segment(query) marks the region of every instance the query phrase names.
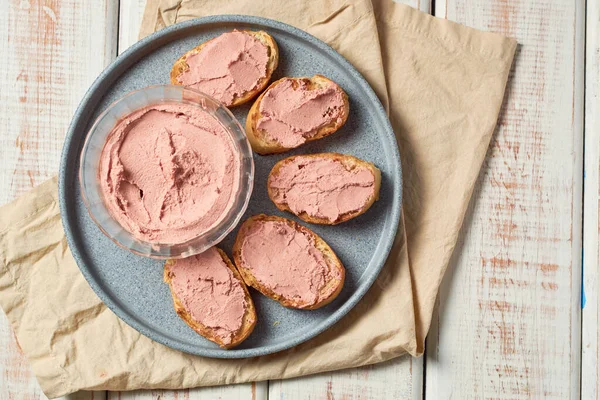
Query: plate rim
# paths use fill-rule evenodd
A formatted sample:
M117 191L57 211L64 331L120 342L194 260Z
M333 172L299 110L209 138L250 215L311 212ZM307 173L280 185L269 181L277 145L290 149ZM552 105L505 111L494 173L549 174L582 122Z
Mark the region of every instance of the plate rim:
M279 352L294 347L315 337L339 322L362 298L372 286L386 262L394 243L400 220L403 194L402 165L397 141L387 113L371 86L357 69L339 53L327 44L314 36L300 29L285 23L267 18L237 14L216 15L197 18L171 25L152 34L132 45L108 65L95 80L80 101L65 135L59 170L58 189L61 220L69 247L79 269L91 288L100 299L117 317L137 331L152 340L171 348L190 354L207 357L229 359L255 357ZM123 63L135 58L128 66L147 56L152 50L147 51L148 46L160 47L171 41L170 36L194 27L220 23L230 24L235 23L261 26L286 32L316 47L331 57L347 71L367 95L369 102L376 107L376 111L383 116L382 121L386 129L378 134L385 134L392 145L389 150L396 164L390 179L398 194L392 197L391 225L387 230L388 239L381 250L381 241L376 249L369 265L376 265L366 277L364 273L360 277L361 283L345 302L322 321L289 340L274 344L268 344L258 347L243 349L200 348L177 341L173 342L170 338L140 322L135 318L135 314L125 309L112 300L110 295L104 290L87 268L74 239L74 235L69 222L69 212L66 204L68 193L71 187L66 181L68 159L72 150L77 127L85 116L90 103L105 81L122 74ZM90 107L95 111L98 102Z

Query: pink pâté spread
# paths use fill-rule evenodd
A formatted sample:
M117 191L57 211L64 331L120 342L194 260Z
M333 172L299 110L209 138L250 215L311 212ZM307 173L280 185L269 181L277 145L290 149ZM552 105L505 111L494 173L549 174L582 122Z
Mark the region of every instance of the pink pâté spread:
M304 212L310 216L326 219L331 222L335 222L342 216L362 209L375 194L375 176L369 168L361 165L356 165L351 168L344 165L341 161L325 156L312 155L295 157L289 162L284 162L277 172L272 174L269 179L269 187L273 188L274 202L281 204L286 204L295 215Z
M232 206L239 187L240 163L236 148L228 133L215 118L198 106L165 102L136 110L120 120L109 134L100 157L99 180L104 201L111 215L136 238L153 243L174 244L183 243L207 231L222 221Z
M189 56L186 60L189 68L181 73L177 79L183 85L197 89L217 99L227 106L231 105L236 97L240 97L244 94L257 88L261 79L266 78L269 55L267 46L253 36L244 31L233 31L221 35L210 41L202 48L200 52Z
M246 307L245 292L241 282L233 274L217 250L213 247L200 254L186 258L177 260L169 267L171 278L172 289L192 318L203 325L214 330L226 345L231 343L233 338L242 326Z
M256 125L258 129L265 132L266 136L286 148L295 148L316 135L319 129L341 119L340 112L344 106L343 94L339 86L331 82L327 85L317 89L309 90L309 83L305 79L297 80L287 79L267 90L262 98L259 109L260 115Z
M310 235L298 231L281 221L255 221L249 229L241 246L240 253L241 260L245 268L249 269L260 284L287 298L293 298L309 305L315 304L331 296L336 289L336 285L331 285L324 291L325 286L333 279L342 280L341 272L336 268L332 268L327 264L323 255L315 246L314 240Z

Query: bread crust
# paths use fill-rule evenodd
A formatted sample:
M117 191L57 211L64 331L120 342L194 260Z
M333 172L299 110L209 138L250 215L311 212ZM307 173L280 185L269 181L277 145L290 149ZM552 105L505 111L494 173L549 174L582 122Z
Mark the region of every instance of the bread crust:
M309 229L291 220L276 216L269 216L262 214L249 217L242 225L237 235L233 249L233 257L237 268L247 285L254 288L264 295L277 301L285 307L312 310L322 307L334 300L342 290L345 279L345 268L335 253L327 243L319 236ZM241 247L249 229L250 229L256 222L272 221L283 222L295 230L311 236L314 240L315 246L323 255L328 266L338 269L341 274L341 279L331 279L321 290L324 292L330 288L335 286L335 291L329 296L314 304L307 304L294 299L288 298L262 285L254 276L250 270L245 267L241 257Z
M227 106L231 107L243 104L250 101L263 91L268 84L275 69L277 68L279 60L279 49L273 37L264 31L257 31L243 30L243 32L255 37L268 47L269 60L267 66L267 73L265 77L260 80L256 88L250 91L245 93L241 96L234 96L233 103ZM181 86L178 77L185 71L189 69L189 65L187 63L187 59L192 55L200 53L207 44L217 38L214 38L201 44L185 53L173 64L170 75L171 84Z
M242 325L232 339L231 343L225 344L222 339L215 333L213 329L204 325L193 319L191 315L185 308L183 304L174 291L172 285L173 272L169 268L177 262L177 260L170 259L165 262L163 279L169 286L173 300L175 311L186 324L199 334L209 340L219 345L221 348L228 349L235 347L245 340L252 332L256 324L257 320L256 310L247 287L239 272L224 251L219 248L216 248L224 262L232 272L235 278L241 282L245 293L246 307Z
M330 152L332 153L322 153L303 155L290 156L277 162L269 173L267 187L269 197L279 210L287 211L295 215L304 221L309 223L325 225L336 225L354 218L366 212L374 203L379 197L379 193L381 185L381 172L374 164L349 155ZM361 209L340 215L334 222L324 218L310 215L305 212L297 213L293 212L286 203L279 203L274 199L277 197L278 189L272 187L272 181L279 172L281 168L299 158L304 158L308 159L315 158L323 158L341 162L344 167L349 170L361 166L369 169L375 177L374 192L369 198L367 202Z
M246 131L248 139L254 151L259 154L263 155L280 153L293 149L281 146L278 142L267 137L264 131L257 128L258 121L260 118L260 104L265 94L274 87L286 81L291 80L294 87L297 87L301 81L307 82L309 90L315 90L332 83L341 91L344 104L339 115L339 122L337 118L329 124L321 127L313 137L307 138L306 143L323 138L332 134L342 127L347 120L349 113L349 103L348 96L339 85L326 77L317 74L311 78L305 77L293 78L289 77L285 77L274 82L259 96L252 106L248 114L246 121Z

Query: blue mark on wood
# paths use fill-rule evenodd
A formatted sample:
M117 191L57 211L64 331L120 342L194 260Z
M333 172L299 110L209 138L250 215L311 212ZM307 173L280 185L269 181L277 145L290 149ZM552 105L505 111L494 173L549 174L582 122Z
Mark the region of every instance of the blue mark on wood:
M584 249L582 248L581 266L582 270L582 275L581 280L582 278L581 285L581 309L584 309L586 304L586 297L585 293L584 276L585 278L584 269Z

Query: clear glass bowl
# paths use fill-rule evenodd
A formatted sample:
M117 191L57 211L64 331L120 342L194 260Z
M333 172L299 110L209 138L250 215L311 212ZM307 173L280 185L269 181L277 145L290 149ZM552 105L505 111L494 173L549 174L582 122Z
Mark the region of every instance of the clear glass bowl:
M170 85L157 85L134 91L126 95L109 106L97 119L88 133L81 153L79 177L83 200L91 217L103 233L118 245L139 255L160 259L185 257L200 253L212 246L218 244L238 223L246 209L253 189L254 166L251 148L241 125L230 111L218 101L205 94L193 89ZM183 243L163 243L145 242L135 237L118 223L105 205L99 181L99 161L108 135L121 119L135 110L162 102L183 103L200 107L215 118L231 136L236 152L239 157L239 189L234 199L232 207L218 224L204 232L199 232L197 236Z

